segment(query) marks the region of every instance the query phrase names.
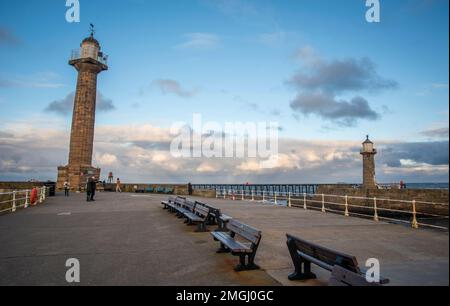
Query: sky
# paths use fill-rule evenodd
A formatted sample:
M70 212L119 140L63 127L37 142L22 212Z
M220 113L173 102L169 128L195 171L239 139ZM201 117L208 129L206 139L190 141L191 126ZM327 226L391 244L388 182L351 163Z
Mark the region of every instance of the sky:
M379 23L368 23L365 17L367 9L364 0L126 0L122 1L80 0L80 23L66 22L66 1L45 0L35 1L0 0L0 180L56 179L56 167L67 163L72 109L77 73L67 62L71 53L89 33L89 23L95 23L96 36L108 57L109 70L99 75L94 153L94 165L102 168L103 174L112 171L124 181L174 183L311 183L362 182L360 147L368 133L378 150L376 158L378 182L388 183L403 180L411 182L448 182L449 70L449 2L445 0L381 0L381 19ZM170 154L171 128L176 121L192 125L194 113L200 113L204 122L214 121L221 127L227 122L279 122L279 164L271 169L261 169L257 160L250 158L176 158Z

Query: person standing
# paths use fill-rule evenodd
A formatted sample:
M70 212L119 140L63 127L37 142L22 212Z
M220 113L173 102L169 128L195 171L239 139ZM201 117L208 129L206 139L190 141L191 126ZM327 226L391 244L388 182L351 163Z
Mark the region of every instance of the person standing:
M188 186L188 192L189 196L192 196L193 192L193 188L191 183L189 181Z
M122 193L120 192L122 192L121 187L121 183L120 178L117 178L116 185L116 192Z
M65 181L63 187L64 187L65 197L69 197L70 185L68 181Z
M95 201L96 188L97 182L96 178L94 177L92 177L90 182L91 186L90 201Z
M87 201L88 202L92 201L91 200L92 188L92 178L89 178L86 185Z

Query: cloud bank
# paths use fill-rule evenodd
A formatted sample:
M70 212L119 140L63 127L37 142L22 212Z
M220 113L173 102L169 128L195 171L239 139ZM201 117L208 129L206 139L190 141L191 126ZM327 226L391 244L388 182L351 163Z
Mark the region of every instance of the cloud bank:
M382 115L373 109L366 98L359 94L350 99L339 98L339 95L366 92L375 92L395 88L399 85L394 81L381 77L376 70L376 66L371 59L367 58L356 59L352 58L340 60L327 60L320 57L310 45L300 49L294 54L294 58L302 62L302 68L289 79L286 83L298 91L296 98L290 104L292 110L298 114L309 115L315 115L343 126L355 126L359 120L378 120Z
M185 183L189 181L196 183L287 183L334 183L341 182L358 183L362 181L362 163L360 153L360 141L307 141L292 139L280 139L278 165L272 169L260 169L260 161L256 158L174 158L168 150L173 137L168 129L150 125L123 125L121 126L97 126L95 136L94 165L102 168L104 174L111 170L125 182L142 182ZM50 128L30 128L30 123L18 123L14 125L3 125L0 131L0 180L21 179L56 179L56 166L67 163L69 136L69 131ZM413 143L376 141L379 153L376 157L377 171L377 179L381 182L394 182L402 179L408 182L431 182L448 181L448 141L417 142Z

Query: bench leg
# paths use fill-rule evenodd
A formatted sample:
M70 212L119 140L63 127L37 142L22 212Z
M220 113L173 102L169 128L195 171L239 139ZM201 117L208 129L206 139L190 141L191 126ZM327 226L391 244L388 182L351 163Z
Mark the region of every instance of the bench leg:
M311 272L311 264L310 262L305 260L298 255L295 245L293 241L288 240L288 243L287 241L289 251L295 268L295 272L294 272L288 276L288 279L292 281L295 280L303 280L316 279L316 275L315 274Z
M243 254L245 255L239 255L240 259L240 261L238 265L233 269L237 272L238 272L246 270L245 257L247 255Z
M196 232L207 232L207 229L206 222L202 222L198 224L198 228L197 228Z
M254 260L256 253L254 253L249 255L248 256L248 263L246 267L247 270L259 270L260 268L259 266L254 263Z
M215 252L219 254L224 253L230 253L230 250L226 248L224 244L222 243L219 244L221 245L220 248Z

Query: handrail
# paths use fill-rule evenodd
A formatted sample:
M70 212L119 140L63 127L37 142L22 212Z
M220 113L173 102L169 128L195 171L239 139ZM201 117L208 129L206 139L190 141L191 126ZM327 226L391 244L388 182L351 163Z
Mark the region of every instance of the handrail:
M448 230L448 214L439 214L442 209L450 205L447 203L439 203L414 200L405 200L343 195L301 193L266 191L261 192L227 189L222 190L216 190L216 198L237 200L267 203L272 203L276 205L284 205L290 207L319 210L324 213L331 212L342 214L347 217L351 216L368 217L372 218L376 222L383 220L410 224L412 228L427 227ZM446 221L446 226L424 223L423 216L430 220L437 219ZM438 211L426 211L418 210L418 205L426 206L427 209L434 208ZM394 204L405 204L400 207L383 207L385 203Z
M31 197L32 189L20 190L15 190L8 192L0 192L0 196L10 196L10 199L0 201L0 204L4 204L11 203L10 207L5 208L0 210L0 214L8 212L16 212L18 208L26 209L31 205L35 205L44 203L47 197L48 190L50 189L45 186L41 187L36 187L37 193L37 197L35 203L31 203Z

